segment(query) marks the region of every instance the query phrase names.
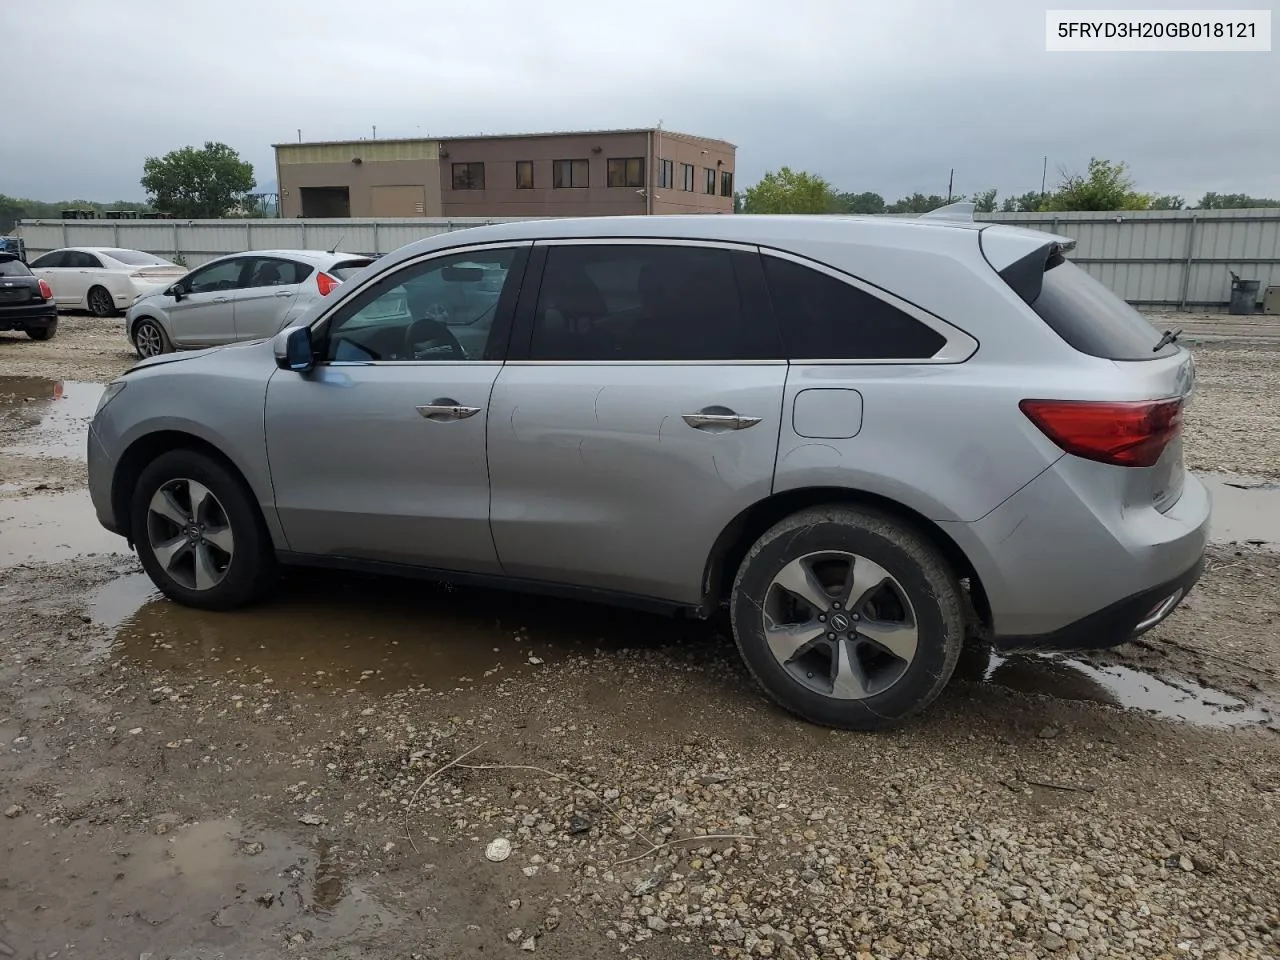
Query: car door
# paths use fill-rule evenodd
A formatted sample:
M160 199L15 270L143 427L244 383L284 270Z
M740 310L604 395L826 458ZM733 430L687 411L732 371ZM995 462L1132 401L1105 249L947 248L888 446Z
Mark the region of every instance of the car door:
M254 261L252 257L232 257L208 264L194 270L170 289L180 291L180 296L166 296L166 304L171 336L175 344L188 347L209 346L233 342L236 338L234 314L234 297L241 288L242 278Z
M301 262L279 257L258 257L252 259L244 273L245 283L233 296L236 339L240 341L267 338L278 332L288 311L298 298L301 283L314 272L314 267Z
M318 320L313 328L318 362L307 374L279 370L269 382L266 409L267 447L278 515L291 550L297 554L387 562L473 573L497 574L499 567L489 527L489 490L485 448L490 396L505 354L511 315L528 255L528 243L449 251L390 268L384 276ZM502 292L497 301L486 301L474 311L443 306L441 288L483 286L488 269L502 272ZM466 289L450 302L467 303Z
M78 269L68 266L68 260L73 257L74 251L56 250L35 259L29 266L37 278L45 280L53 290L55 298L60 308L69 308L81 305L74 298L75 284L72 280L72 275L78 274Z
M541 267L540 289L522 298L508 361L496 383L488 420L493 537L505 573L692 604L700 601L705 565L716 538L737 514L770 494L787 366L767 304L758 252L754 248L720 244L630 240L539 243L531 262L531 275Z

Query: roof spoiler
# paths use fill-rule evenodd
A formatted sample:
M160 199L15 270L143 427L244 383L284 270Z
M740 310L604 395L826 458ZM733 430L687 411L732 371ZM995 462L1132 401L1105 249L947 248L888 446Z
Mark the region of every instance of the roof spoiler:
M973 223L977 204L967 201L957 201L919 215L919 219L930 219L957 222Z
M1025 256L1015 261L999 271L999 275L1018 296L1029 304L1033 304L1041 292L1045 273L1065 260L1065 254L1076 246L1075 240L1059 240L1055 239L1047 242Z

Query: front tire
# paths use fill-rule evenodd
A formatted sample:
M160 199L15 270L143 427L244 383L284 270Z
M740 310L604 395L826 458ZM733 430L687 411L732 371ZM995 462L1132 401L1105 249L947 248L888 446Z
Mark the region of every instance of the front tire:
M172 344L159 322L149 317L144 317L135 324L132 338L136 353L142 359L160 355L165 353L172 352L173 348Z
M920 532L895 518L876 510L833 505L804 510L776 524L758 540L739 567L730 602L734 636L745 663L766 692L784 708L818 725L854 730L876 730L895 726L933 702L950 679L965 641L962 590L953 570Z
M117 311L112 296L108 290L101 286L94 286L87 292L86 303L90 311L95 317L106 318L115 316Z
M245 483L226 466L202 452L178 449L161 455L142 471L132 497L131 534L145 571L164 594L183 605L210 610L225 610L243 606L263 597L274 584L276 573L274 550L260 514Z
M26 334L30 339L38 341L46 341L52 338L56 334L57 328L56 320L45 327L35 328L26 328Z

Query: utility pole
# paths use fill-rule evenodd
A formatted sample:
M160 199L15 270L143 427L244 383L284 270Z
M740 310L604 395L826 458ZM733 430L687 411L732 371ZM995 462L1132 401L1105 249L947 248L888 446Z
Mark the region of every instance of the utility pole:
M1041 189L1040 193L1042 198L1044 197L1045 193L1047 170L1047 155L1043 159Z
M948 188L947 200L948 204L952 202L954 175L954 168L952 168L950 172Z
M301 143L302 141L302 133L301 128L298 128L297 131L298 142Z
M372 139L376 140L377 136L377 131L376 124L372 126Z

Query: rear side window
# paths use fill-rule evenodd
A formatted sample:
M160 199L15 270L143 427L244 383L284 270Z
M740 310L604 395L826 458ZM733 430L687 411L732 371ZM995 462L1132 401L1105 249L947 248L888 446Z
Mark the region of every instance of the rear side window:
M763 313L741 297L738 270L754 255L718 248L648 244L555 245L548 250L530 345L530 359L565 361L688 361L780 359L778 342Z
M31 276L30 271L22 261L14 259L0 258L0 276L13 277L22 277Z
M766 255L763 259L772 303L789 359L866 361L871 360L920 360L930 358L946 344L944 336L878 297L822 272L782 258Z
M1043 277L1041 292L1030 305L1050 328L1077 351L1100 358L1121 361L1147 360L1169 355L1178 349L1170 343L1157 352L1154 348L1162 336L1139 312L1072 262L1055 255L1049 262Z

